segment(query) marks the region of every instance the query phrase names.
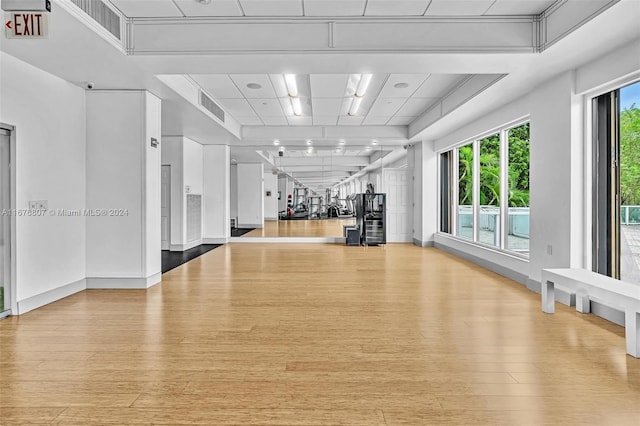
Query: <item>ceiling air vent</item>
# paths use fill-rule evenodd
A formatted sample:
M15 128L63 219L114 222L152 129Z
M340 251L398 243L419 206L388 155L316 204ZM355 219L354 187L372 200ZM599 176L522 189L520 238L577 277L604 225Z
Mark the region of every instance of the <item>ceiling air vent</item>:
M81 9L98 23L112 34L119 40L121 39L120 16L107 6L100 0L71 0L75 5Z
M201 106L208 110L210 112L216 117L224 123L225 121L225 113L223 109L217 104L206 94L202 91L200 91L200 102Z

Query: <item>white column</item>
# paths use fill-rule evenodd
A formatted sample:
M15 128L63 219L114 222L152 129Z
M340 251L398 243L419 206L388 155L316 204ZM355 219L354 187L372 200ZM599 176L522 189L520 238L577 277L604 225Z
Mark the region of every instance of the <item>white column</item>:
M87 105L87 207L90 213L86 220L87 254L87 288L146 288L161 281L161 223L160 210L161 188L160 165L160 146L152 146L152 138L160 142L161 120L161 100L147 91L96 91L87 93L86 99Z
M263 194L264 190L263 173L263 164L245 163L237 164L237 195L238 227L253 228L264 228L264 199Z
M204 145L204 229L203 242L206 244L219 244L228 242L230 237L231 197L231 177L230 150L229 146L221 145Z
M429 141L423 141L418 143L413 146L414 154L413 175L414 207L414 243L423 246L428 246L433 244L435 234L438 228L438 168L437 166L438 156L434 148L434 144Z

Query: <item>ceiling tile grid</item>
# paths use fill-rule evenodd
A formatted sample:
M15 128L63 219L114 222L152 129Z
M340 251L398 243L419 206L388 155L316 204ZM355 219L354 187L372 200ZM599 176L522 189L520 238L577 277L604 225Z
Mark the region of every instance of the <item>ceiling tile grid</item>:
M419 16L436 17L501 16L538 15L555 3L555 0L213 0L208 3L201 3L195 0L108 0L126 16L132 18L208 17L381 17L414 17Z
M368 89L356 114L350 115L352 105L355 100L354 93L358 85L359 75L337 74L296 75L295 79L302 111L300 116L295 115L285 82L284 74L233 74L229 75L190 75L191 79L243 125L255 125L274 126L287 125L298 126L303 125L328 126L345 125L349 126L370 125L407 125L457 87L469 76L458 74L374 74Z

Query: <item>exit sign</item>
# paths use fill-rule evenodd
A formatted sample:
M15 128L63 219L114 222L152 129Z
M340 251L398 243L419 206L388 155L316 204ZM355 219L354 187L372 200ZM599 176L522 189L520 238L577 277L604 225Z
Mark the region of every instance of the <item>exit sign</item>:
M40 12L32 12L26 11L22 12L16 11L12 11L5 14L5 26L7 38L48 38L48 17L46 13Z

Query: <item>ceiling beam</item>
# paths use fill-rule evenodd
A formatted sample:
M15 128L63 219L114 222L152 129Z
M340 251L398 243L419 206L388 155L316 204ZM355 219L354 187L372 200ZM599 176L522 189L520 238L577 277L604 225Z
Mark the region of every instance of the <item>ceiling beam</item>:
M240 19L220 18L130 18L126 48L127 54L209 54L222 53L355 52L459 52L508 53L537 51L539 21L536 16L498 17L480 17L360 18L244 18Z

